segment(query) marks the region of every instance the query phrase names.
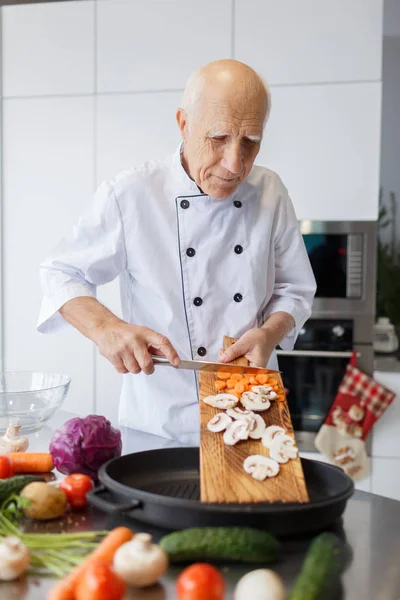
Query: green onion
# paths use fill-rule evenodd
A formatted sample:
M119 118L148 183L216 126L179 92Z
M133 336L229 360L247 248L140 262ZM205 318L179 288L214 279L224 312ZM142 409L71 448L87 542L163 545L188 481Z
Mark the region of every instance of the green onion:
M105 531L74 533L41 533L35 534L22 532L11 520L13 513L6 510L0 510L0 543L2 537L17 536L30 551L31 559L29 573L43 576L50 575L61 578L68 574L75 566L79 565L86 556L96 548L103 537L110 532ZM19 509L18 497L13 497L6 502L12 500L16 505Z

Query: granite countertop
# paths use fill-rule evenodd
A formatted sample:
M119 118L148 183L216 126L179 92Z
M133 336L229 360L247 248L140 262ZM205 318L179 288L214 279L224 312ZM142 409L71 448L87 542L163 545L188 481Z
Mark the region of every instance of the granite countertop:
M342 579L342 588L335 596L335 600L397 600L400 596L400 548L398 532L400 520L400 503L379 496L357 491L349 501L342 522L337 525L336 532L348 543L352 556L349 566ZM149 531L157 540L164 532L125 518L121 515L112 517L91 507L84 515L78 514L68 520L68 529L75 531L106 529L122 524L129 526L135 531ZM25 578L19 582L0 584L0 600L44 600L53 582L49 579ZM284 558L271 567L283 577L286 584L290 586L299 570L310 540L304 538L285 541L283 551ZM176 600L175 587L176 578L181 569L175 567L170 569L159 585L145 590L129 591L126 596L126 600ZM156 448L176 447L180 444L121 427L123 439L123 454ZM31 449L37 451L47 450L52 431L73 415L61 411L41 432L31 436ZM226 600L231 600L234 587L243 574L259 566L254 565L242 566L230 566L221 566L227 585ZM55 530L60 526L54 523Z
M374 359L374 364L373 371L387 372L400 373L400 356L398 352L393 354L386 354L388 355L380 354L375 354Z

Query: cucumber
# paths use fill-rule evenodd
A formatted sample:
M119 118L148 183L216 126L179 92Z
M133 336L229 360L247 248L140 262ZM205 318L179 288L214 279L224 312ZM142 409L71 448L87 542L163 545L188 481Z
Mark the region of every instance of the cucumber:
M166 535L161 539L160 544L168 556L171 563L175 563L202 560L216 560L254 563L264 563L273 561L277 558L280 548L278 541L268 532L250 528L232 527L205 527L203 528L191 528Z
M44 481L43 477L32 475L19 475L6 479L0 479L0 505L12 495L14 494L18 495L22 491L24 487L30 483L40 481Z
M332 589L336 578L339 574L344 564L344 558L343 549L339 539L334 534L328 533L323 533L313 540L307 553L300 572L289 595L288 600L328 600L329 597L328 588Z

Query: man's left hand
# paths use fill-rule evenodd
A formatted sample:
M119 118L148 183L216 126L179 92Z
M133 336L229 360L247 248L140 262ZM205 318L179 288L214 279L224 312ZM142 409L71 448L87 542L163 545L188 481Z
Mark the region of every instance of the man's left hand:
M275 346L271 341L271 337L265 329L259 328L255 328L249 330L245 333L230 347L226 351L221 350L219 358L220 362L228 363L233 362L236 358L244 356L249 362L250 366L265 368L269 360L271 354Z

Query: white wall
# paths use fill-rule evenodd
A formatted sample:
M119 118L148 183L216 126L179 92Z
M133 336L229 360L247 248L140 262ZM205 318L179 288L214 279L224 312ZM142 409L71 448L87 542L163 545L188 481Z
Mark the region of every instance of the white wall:
M2 8L4 128L2 144L4 159L4 285L5 368L10 369L32 368L70 372L74 382L65 407L83 414L94 410L116 419L120 378L102 358L94 354L90 344L74 332L54 337L41 336L34 331L40 298L37 274L39 261L79 213L82 203L101 180L145 159L158 157L175 148L179 139L173 116L187 77L194 68L213 59L233 56L254 66L271 83L273 108L259 162L279 171L291 194L300 219L376 219L377 212L380 123L382 0L174 0L87 0L49 4L10 6ZM99 290L99 298L114 310L119 311L116 283Z

